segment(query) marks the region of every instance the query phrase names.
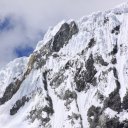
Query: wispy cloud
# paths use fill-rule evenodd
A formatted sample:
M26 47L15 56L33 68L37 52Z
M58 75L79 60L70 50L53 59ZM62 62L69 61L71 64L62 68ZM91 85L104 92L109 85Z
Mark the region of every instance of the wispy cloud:
M19 55L15 53L15 49L21 47L19 48L24 49L24 47L30 47L34 48L38 40L42 39L43 37L43 33L47 30L49 26L53 26L63 19L67 19L72 18L76 19L94 11L103 10L108 9L106 8L111 8L115 5L125 1L127 0L109 0L105 1L101 0L0 0L0 20L1 18L0 25L0 66L4 64L17 57Z
M36 43L35 42L40 39L41 39L41 35L39 33L40 30L39 29L34 31L34 30L32 31L27 27L24 21L15 19L15 17L11 16L7 17L6 17L2 19L4 21L1 21L0 26L0 65L2 65L11 60L14 58L18 57L18 54L16 54L15 49L17 49L19 46L22 50L23 49L26 47L33 47L31 48L35 47Z

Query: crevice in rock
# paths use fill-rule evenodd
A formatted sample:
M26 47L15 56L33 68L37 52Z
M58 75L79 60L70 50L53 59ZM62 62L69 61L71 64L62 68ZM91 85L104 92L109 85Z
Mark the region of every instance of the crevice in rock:
M44 111L48 113L48 115L51 114L52 115L54 113L52 100L49 94L48 88L47 85L48 87L47 79L47 75L48 71L44 71L46 72L43 72L43 78L44 88L47 92L47 97L45 98L49 105L49 107L47 106L44 107L43 110Z
M117 36L119 34L120 30L120 25L119 25L115 27L114 27L111 32L113 34L114 32Z
M113 73L115 78L118 79L118 73L116 68L114 66L113 69Z
M15 115L20 108L25 105L25 103L29 101L31 99L29 97L25 96L23 96L22 99L16 101L16 102L12 108L10 110L10 115Z
M109 53L109 55L113 55L117 54L118 50L117 42L115 46L114 44L113 50Z
M105 25L108 21L109 23L109 18L107 17L105 17L104 19L104 23Z
M47 92L48 91L47 86L47 71L43 72L43 78L44 88Z
M81 67L77 70L75 75L74 80L76 84L76 89L78 92L83 91L86 86L87 83L94 84L96 84L96 81L94 77L97 72L94 66L94 62L92 54L91 54L89 58L85 63L86 70L83 70L83 67Z
M88 110L87 117L88 115L88 121L90 125L90 128L96 128L99 124L99 120L100 116L102 113L101 112L101 108L99 107L95 107L93 104Z
M63 100L68 100L69 98L72 99L77 99L77 95L75 91L70 92L72 91L69 90L66 90L64 95Z
M80 122L81 128L83 128L83 120L81 114L79 114L80 121L82 122ZM75 99L77 110L78 108L78 112L80 113L79 105L78 106L77 98Z
M89 58L85 63L86 70L85 77L85 81L91 83L91 81L97 72L94 66L94 61L92 53Z
M105 99L104 104L104 108L107 108L108 107L115 111L120 112L122 111L121 104L121 100L119 92L120 88L120 82L118 80L118 75L117 71L115 67L112 68L115 79L116 78L115 82L116 86L117 86L115 90L109 94L109 97Z
M117 60L115 56L114 56L111 61L112 64L116 64L117 62Z
M127 91L123 99L122 106L122 108L128 111L128 91Z
M92 48L95 44L96 42L94 38L91 38L89 43L88 44L88 48Z
M73 66L73 63L70 59L65 65L65 67L64 67L66 70Z
M95 61L100 64L104 66L108 66L110 64L105 61L104 60L102 57L102 56L99 55L95 57Z
M121 100L120 96L119 91L120 90L116 89L111 93L110 93L108 98L105 99L104 104L104 109L108 107L115 111L120 112L121 112Z
M58 73L57 73L50 83L50 87L51 86L55 88L59 87L62 82L64 82L64 81L66 78L66 76L64 76L64 70L63 69Z
M43 109L43 111L47 112L49 114L47 115L52 115L54 113L52 100L50 96L48 94L46 98L45 98L47 102L48 100L49 106L45 106Z

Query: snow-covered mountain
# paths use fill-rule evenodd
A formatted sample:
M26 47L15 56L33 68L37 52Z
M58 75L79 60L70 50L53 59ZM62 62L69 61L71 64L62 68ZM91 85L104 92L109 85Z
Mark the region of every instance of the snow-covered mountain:
M26 57L16 59L0 70L0 128L128 128L128 2L106 12L101 12L93 13L92 15L84 17L77 21L72 20L68 21L63 21L53 28L50 28L46 34L43 40L39 42L35 50L28 58Z

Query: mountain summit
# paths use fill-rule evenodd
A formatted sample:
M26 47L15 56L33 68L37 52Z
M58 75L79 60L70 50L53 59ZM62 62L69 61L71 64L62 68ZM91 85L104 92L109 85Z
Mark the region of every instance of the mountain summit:
M45 35L43 40L38 43L36 48L30 56L16 59L8 64L2 69L0 71L0 128L128 128L128 3L126 3L113 9L103 12L98 12L82 18L78 21L71 20L69 21L63 21L53 28L50 28Z

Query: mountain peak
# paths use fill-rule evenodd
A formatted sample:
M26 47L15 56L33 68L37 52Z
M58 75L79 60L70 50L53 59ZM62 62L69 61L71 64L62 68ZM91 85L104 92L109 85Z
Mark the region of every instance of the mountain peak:
M128 93L127 91L128 75L128 15L127 4L125 3L115 8L105 12L101 12L93 13L92 15L84 17L77 21L72 20L68 21L63 21L53 28L50 28L46 34L43 40L39 42L34 52L29 57L25 58L17 59L7 65L4 69L0 70L0 119L0 127L9 128L25 127L26 128L99 128L128 128L128 122L127 112L128 108Z

